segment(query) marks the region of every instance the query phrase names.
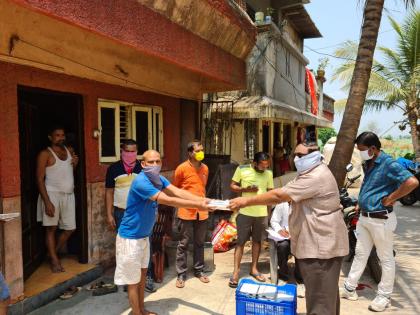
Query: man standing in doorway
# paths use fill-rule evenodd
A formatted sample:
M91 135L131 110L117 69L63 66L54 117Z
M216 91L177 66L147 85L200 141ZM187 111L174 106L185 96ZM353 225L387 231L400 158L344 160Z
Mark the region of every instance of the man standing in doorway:
M37 161L37 185L39 190L39 194L37 207L38 217L38 221L42 221L46 229L46 243L51 265L51 269L53 273L63 272L65 271L58 257L57 252L64 246L76 227L75 210L74 183L74 170L78 163L78 158L71 147L65 147L65 131L63 127L53 127L50 131L48 137L50 141L50 146L39 153ZM63 230L56 241L56 234L57 226Z
M197 208L178 208L178 217L180 220L181 238L178 244L176 258L176 267L178 276L175 286L182 289L185 285L187 270L187 257L188 245L191 239L194 245L194 253L193 260L195 276L203 283L207 283L211 280L203 273L204 265L204 244L207 230L208 212ZM205 197L206 193L206 187L208 176L208 168L205 164L201 162L204 158L204 150L203 146L199 140L194 140L189 143L187 148L188 154L188 160L183 163L176 168L174 178L173 185L181 189L188 191L197 196L201 197Z
M409 172L388 155L381 151L381 143L377 135L371 132L364 132L356 138L355 143L360 151L361 159L365 161L363 167L365 176L360 190L358 208L361 214L356 230L358 237L355 256L348 276L341 291L341 297L351 300L357 300L358 296L356 292L358 281L364 270L373 246L375 246L382 268L382 277L378 287L377 295L369 306L370 311L383 312L390 304L390 296L393 290L395 275L395 260L393 252L393 239L397 221L393 206L396 201L409 193L419 185L418 180Z
M149 242L149 236L151 235L156 218L158 203L176 207L195 208L206 210L212 210L208 205L208 201L202 197L196 196L184 190L182 190L170 184L166 178L160 175L162 163L159 152L152 150L148 150L143 155L143 159L141 162L143 169L139 175L134 179L129 192L126 209L118 233L116 241L116 266L114 282L118 285L128 285L128 295L133 314L137 315L154 314L145 310L144 303L144 298L145 280L150 257Z
M289 217L289 228L291 243L291 251L297 260L306 290L306 304L307 314L316 315L340 315L340 304L338 284L342 260L348 253L348 241L347 230L343 220L337 184L334 177L329 169L322 161L322 157L316 143L304 143L297 146L294 153L294 161L298 174L296 178L284 187L251 197L242 197L231 200L230 205L231 209L239 209L253 205L271 205L283 202L291 202L291 213Z
M237 287L239 279L240 265L243 254L245 244L252 235L252 261L250 275L259 281L264 282L266 281L265 277L259 272L257 266L261 248L263 234L268 224L267 219L268 211L267 206L255 205L240 208L236 221L238 237L234 255L234 269L233 274L229 281L229 287ZM259 152L254 155L254 159L252 164L240 166L236 169L232 179L231 186L232 191L242 194L242 196L255 196L266 192L274 188L273 181L273 175L269 168L271 159L268 153L263 152Z

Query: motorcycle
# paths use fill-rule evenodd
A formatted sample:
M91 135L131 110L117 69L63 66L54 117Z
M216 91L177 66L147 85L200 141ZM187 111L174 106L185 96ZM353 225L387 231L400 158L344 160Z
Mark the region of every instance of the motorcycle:
M420 188L419 186L407 195L399 199L399 201L402 205L406 206L410 206L414 204L415 202L420 201ZM409 170L420 182L420 170L418 169L408 168L408 172Z
M343 215L346 226L348 230L349 246L349 252L348 261L350 261L354 258L357 239L356 229L357 223L359 219L359 214L357 210L356 212L357 198L349 196L348 190L361 175L361 174L349 179L348 173L347 175L347 181L345 185L340 190L340 202L343 207ZM371 275L375 282L379 284L382 274L382 270L379 259L376 252L376 248L373 248L370 255L368 259L367 266L369 267ZM353 169L353 165L349 163L346 167L347 173L351 172Z

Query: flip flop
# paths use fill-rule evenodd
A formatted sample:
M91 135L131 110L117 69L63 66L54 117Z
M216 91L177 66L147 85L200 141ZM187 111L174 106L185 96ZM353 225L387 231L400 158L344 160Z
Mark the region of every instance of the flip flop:
M83 288L79 287L72 286L66 290L61 296L60 294L60 299L64 300L72 298L75 295Z
M255 279L260 282L265 282L266 280L266 278L260 273L255 274L251 273L250 272L250 276L251 276Z
M104 284L102 287L97 289L92 292L92 296L100 296L112 293L118 292L118 287L114 284Z
M86 288L86 290L91 291L96 290L104 286L106 284L102 281L98 281L100 282L97 282L93 284Z
M233 288L237 288L238 284L238 281L234 280L232 276L229 280L229 284L228 282L229 287Z

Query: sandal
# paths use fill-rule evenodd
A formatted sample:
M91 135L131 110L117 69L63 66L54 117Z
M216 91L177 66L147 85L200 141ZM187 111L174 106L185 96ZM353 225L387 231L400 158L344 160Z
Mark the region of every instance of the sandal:
M97 282L93 284L86 288L86 290L91 291L96 290L104 286L106 284L102 281L98 281L100 282Z
M203 273L196 275L196 277L203 283L209 283L210 281L210 279Z
M233 288L237 288L238 284L238 281L234 280L232 276L229 280L229 287Z
M118 287L114 284L104 284L103 286L97 289L92 292L92 296L100 296L112 293L118 292Z
M64 300L72 298L75 295L81 290L81 287L78 287L72 286L66 290L61 296L60 294L60 299Z
M250 276L251 276L255 279L260 282L265 282L266 280L266 278L260 273L253 274L251 271Z
M178 277L176 281L176 287L179 288L184 288L185 286L185 280L179 277Z

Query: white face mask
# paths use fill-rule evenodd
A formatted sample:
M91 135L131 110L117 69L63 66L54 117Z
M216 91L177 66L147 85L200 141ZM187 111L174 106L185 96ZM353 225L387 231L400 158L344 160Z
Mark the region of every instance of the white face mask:
M295 166L297 170L298 174L303 173L321 164L322 162L322 156L320 152L321 151L316 151L301 157L300 158L296 156L294 159Z
M370 156L369 154L369 150L367 149L368 150L360 151L360 156L363 161L367 161L372 159L374 155Z

